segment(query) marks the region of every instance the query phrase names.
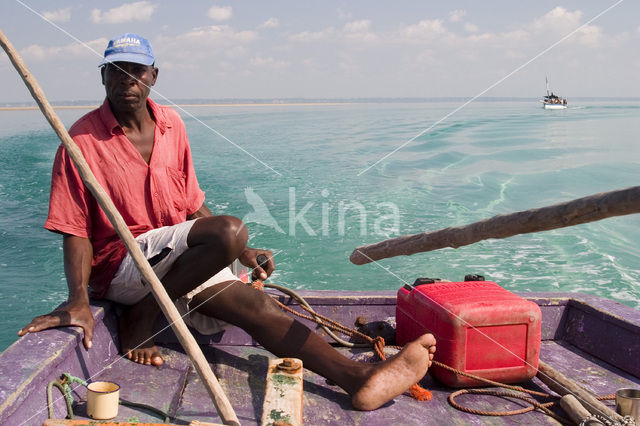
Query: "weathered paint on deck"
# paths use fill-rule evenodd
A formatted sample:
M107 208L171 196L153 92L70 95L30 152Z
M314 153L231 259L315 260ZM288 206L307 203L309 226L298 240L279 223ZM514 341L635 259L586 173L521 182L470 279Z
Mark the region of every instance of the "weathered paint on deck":
M173 416L171 423L187 424L192 420L220 422L208 394L170 331L163 332L156 340L161 346L166 363L160 368L142 366L118 357L115 314L112 305L102 303L92 307L97 320L93 348L89 352L83 348L79 329L56 329L26 336L6 350L0 357L0 425L38 425L46 418L45 385L64 372L87 379L113 381L120 384L123 399L149 404L169 412ZM543 322L541 359L578 381L597 394L609 394L621 387L640 387L640 312L608 300L582 295L537 294L530 298L542 306ZM447 424L555 424L552 419L538 412L503 418L473 416L453 409L446 401L450 392L428 376L421 383L435 393L431 402L419 402L404 394L374 412L360 412L352 409L348 395L321 377L305 370L304 381L304 423L309 424L359 424L376 425L397 424L400 418L403 424L440 424L444 418ZM258 424L261 419L268 359L273 356L261 348L243 331L235 328L214 336L196 336L242 424ZM395 315L395 292L367 293L344 297L338 292L311 292L302 293L317 311L351 327L360 315L370 322L383 320ZM476 408L494 410L511 409L519 405L495 397L472 396L460 398L460 402ZM117 420L126 421L157 422L162 419L148 411L121 406ZM75 388L76 414L83 418L86 390L81 386ZM59 419L66 414L63 399L57 397L55 414ZM361 350L341 349L348 356L366 357ZM546 389L536 378L524 385L534 389ZM282 301L290 303L290 298L281 296Z

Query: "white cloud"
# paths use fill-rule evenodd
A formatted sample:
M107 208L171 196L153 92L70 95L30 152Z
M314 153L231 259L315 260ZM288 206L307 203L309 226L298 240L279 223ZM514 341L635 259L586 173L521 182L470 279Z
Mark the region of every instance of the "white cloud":
M408 39L413 40L431 39L446 34L447 31L443 24L442 20L438 19L433 20L423 20L416 24L408 26L401 31Z
M53 11L46 11L42 13L43 17L48 20L53 22L60 23L69 22L71 18L70 8L64 8L66 9L61 9Z
M21 49L20 54L26 59L37 61L41 61L58 58L79 57L93 57L98 62L102 57L104 50L108 43L107 38L101 38L81 44L75 43L63 46L53 46L31 45Z
M305 31L295 34L288 37L289 40L294 41L302 42L315 41L325 40L331 37L335 34L335 30L332 28L328 28L322 31L314 32Z
M179 37L177 38L187 40L191 43L194 43L202 45L218 45L231 42L249 42L257 39L258 34L254 31L237 31L227 25L223 25L221 26L211 26L195 28Z
M344 28L346 32L351 33L368 32L371 26L371 21L369 20L359 20L361 21L356 21L350 22L344 25Z
M477 44L483 43L487 44L489 42L494 42L502 40L514 40L517 38L510 38L504 34L498 35L491 33L482 33L480 34L472 34L467 37L463 39L463 43L467 42L471 42ZM513 32L512 35L517 36L522 33Z
M238 31L227 25L210 26L194 28L185 33L172 36L161 36L154 42L154 50L163 68L169 63L184 63L179 66L187 66L187 64L201 64L215 58L217 67L221 55L231 58L243 57L247 52L244 46L258 39L258 33L254 31Z
M243 56L247 53L247 49L242 45L237 45L226 49L224 53L226 57L231 58L237 58Z
M370 20L360 20L346 23L341 29L336 29L331 27L315 32L305 31L288 36L289 41L302 42L324 41L339 40L346 40L368 42L378 39L377 37L371 30L371 26L372 24Z
M60 53L62 49L61 47L48 47L37 45L29 45L21 50L21 56L27 59L31 59L37 61L42 61L48 58Z
M537 30L556 31L573 29L580 25L580 21L582 16L582 12L578 10L571 12L560 6L557 7L548 12L542 17L535 20L532 25L533 29Z
M208 12L208 16L212 19L217 22L227 21L227 20L231 19L233 13L231 6L212 6Z
M340 8L338 8L337 11L339 19L342 20L350 19L352 18L352 14L353 13L344 11Z
M150 20L152 15L157 6L148 1L141 1L139 2L129 3L109 10L104 12L98 9L94 9L91 14L91 21L95 23L117 24L138 21L146 22Z
M583 14L581 10L570 11L559 5L540 18L535 20L530 27L531 32L552 34L556 37L563 36L579 28L582 24L581 20ZM594 25L586 25L578 30L567 42L575 42L587 46L594 46L602 42L603 36L601 28Z
M584 45L589 46L595 46L599 44L603 38L602 31L600 27L588 25L582 28L577 32L578 38L578 42Z
M452 22L460 22L465 15L466 17L466 11L464 10L455 10L450 12L449 13L449 21Z
M344 25L343 31L346 38L353 40L362 41L372 41L376 39L376 35L370 31L371 27L371 20L361 20L357 21L350 22Z
M474 33L478 31L478 27L476 25L469 23L465 23L464 26L465 31L469 32L470 33Z
M251 59L251 65L258 67L264 67L280 69L285 68L289 66L289 62L285 61L280 61L276 60L272 57L256 56Z
M279 27L280 24L278 19L273 17L271 18L270 18L262 24L261 24L259 28L275 28Z

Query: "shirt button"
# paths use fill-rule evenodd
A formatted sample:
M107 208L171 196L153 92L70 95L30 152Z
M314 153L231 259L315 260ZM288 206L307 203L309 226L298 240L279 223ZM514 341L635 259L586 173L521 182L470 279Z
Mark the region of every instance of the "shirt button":
M158 193L156 191L154 194L155 197L158 197Z

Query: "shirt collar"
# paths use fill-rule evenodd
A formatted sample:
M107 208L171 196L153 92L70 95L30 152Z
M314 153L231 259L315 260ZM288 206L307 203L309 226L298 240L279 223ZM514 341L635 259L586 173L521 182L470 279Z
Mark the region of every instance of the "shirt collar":
M110 107L108 99L106 98L99 109L100 117L105 126L106 130L112 135L117 134L115 129L120 129L118 133L122 133L122 130ZM159 105L149 98L147 98L147 102L150 107L155 119L156 125L161 134L165 133L167 128L171 127L171 125L167 118L163 109Z

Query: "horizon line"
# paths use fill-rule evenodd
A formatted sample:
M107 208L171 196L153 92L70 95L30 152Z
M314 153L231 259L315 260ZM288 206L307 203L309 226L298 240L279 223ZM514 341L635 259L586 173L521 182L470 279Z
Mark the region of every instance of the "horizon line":
M197 107L236 106L290 106L337 105L365 103L420 103L443 102L456 102L470 99L470 97L458 96L460 97L363 97L341 98L315 98L293 97L273 98L185 98L176 100L175 104L180 106ZM53 107L61 109L78 109L98 107L104 101L86 100L63 100L50 102ZM35 101L7 102L0 104L0 110L28 110L39 109ZM619 100L624 101L640 101L640 97L628 97L585 96L572 98L572 100L586 101L590 100L611 101ZM483 102L517 101L526 102L538 100L538 97L496 97L481 97L475 100Z

